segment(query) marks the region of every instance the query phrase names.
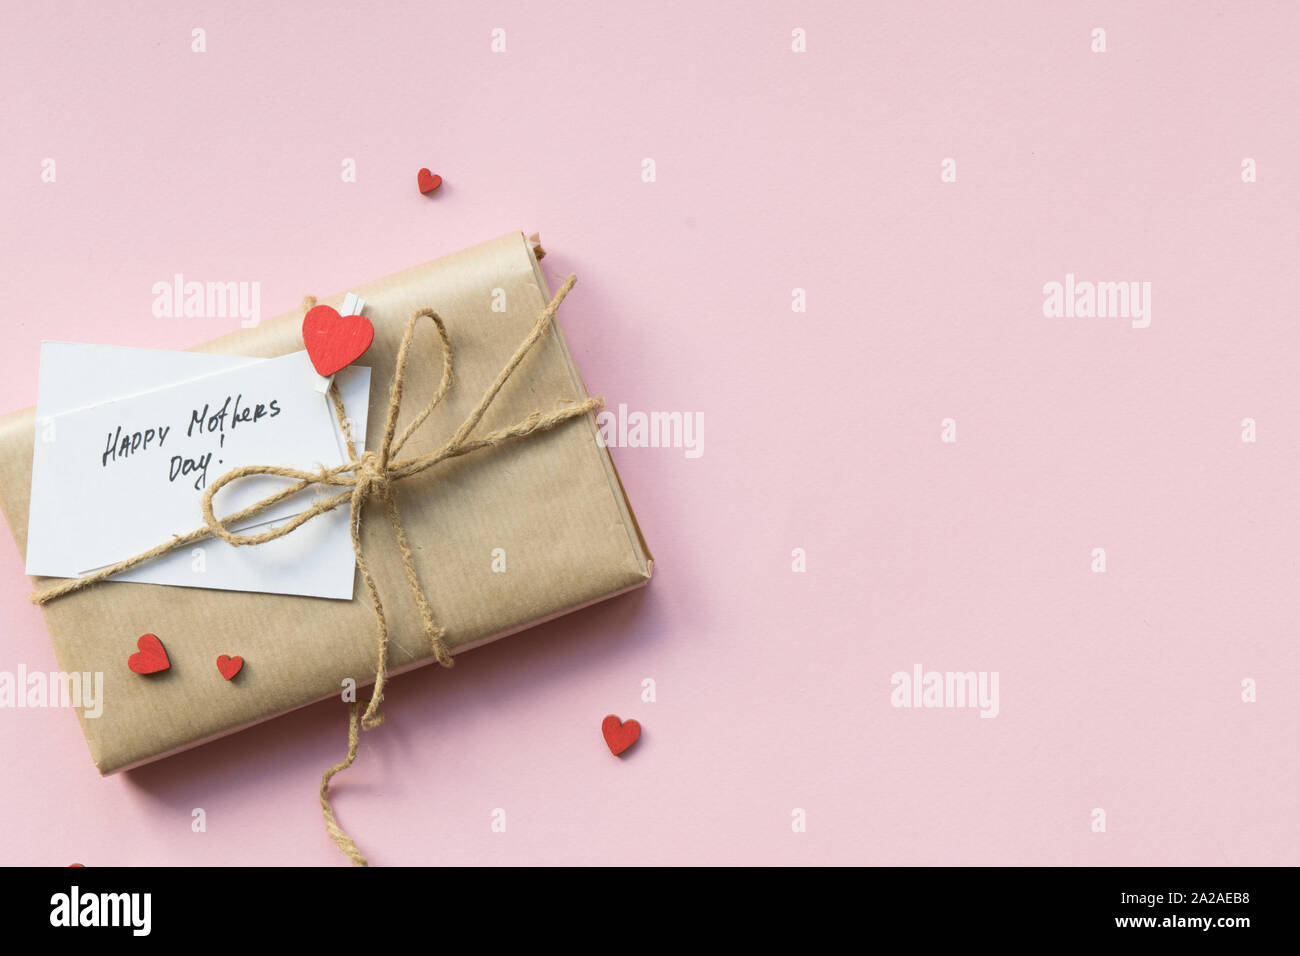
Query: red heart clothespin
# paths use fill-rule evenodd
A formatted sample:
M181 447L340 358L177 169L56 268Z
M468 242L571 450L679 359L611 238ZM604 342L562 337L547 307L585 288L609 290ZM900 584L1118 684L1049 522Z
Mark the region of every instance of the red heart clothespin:
M357 360L371 345L374 335L374 328L370 320L359 314L343 315L329 305L316 305L306 313L302 326L303 338L310 360L319 375L329 377Z

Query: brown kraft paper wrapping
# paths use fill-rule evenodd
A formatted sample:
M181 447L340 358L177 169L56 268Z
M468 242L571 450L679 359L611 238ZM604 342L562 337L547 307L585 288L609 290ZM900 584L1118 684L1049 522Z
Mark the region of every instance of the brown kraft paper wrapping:
M375 678L375 614L358 576L352 601L107 581L42 606L60 670L104 674L103 712L97 719L79 718L95 764L105 774L136 766L340 693L346 677L364 686ZM590 414L542 434L452 459L394 486L425 594L454 654L646 583L654 563ZM411 457L435 450L456 430L551 299L531 245L519 231L354 289L375 327L374 343L358 363L373 368L366 448L375 448L381 440L398 346L411 312L430 306L443 317L456 355L452 390L402 450ZM382 504L371 501L362 515L361 540L389 621L389 672L398 672L433 661ZM587 394L557 324L506 384L475 433L483 433ZM25 555L36 413L28 409L0 418L0 502L20 551ZM302 350L300 310L199 346L196 351L268 358ZM407 370L400 428L433 397L442 360L431 324L418 331ZM129 670L125 661L145 632L160 636L172 661L170 670L145 679ZM234 688L216 671L215 660L222 653L242 655L247 662ZM507 572L491 570L496 547L506 552ZM32 578L38 590L57 579ZM338 307L342 294L320 301ZM203 524L196 499L194 528Z

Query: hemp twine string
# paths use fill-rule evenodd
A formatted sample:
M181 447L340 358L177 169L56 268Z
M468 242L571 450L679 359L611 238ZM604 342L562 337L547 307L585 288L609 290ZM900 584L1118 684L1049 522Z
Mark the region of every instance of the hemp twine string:
M372 693L359 720L359 702L350 702L347 757L324 772L318 792L327 834L356 866L369 864L336 819L329 796L331 778L352 766L358 752L360 729L371 730L382 724L381 706L387 675L388 628L379 591L364 556L359 536L362 507L373 494L382 502L397 543L406 579L420 614L422 626L438 663L448 668L455 662L445 641L445 630L437 623L420 582L392 488L393 483L420 474L449 459L540 433L604 407L603 399L595 396L545 414L535 409L518 422L475 439L470 436L506 382L535 345L551 328L557 309L577 281L570 275L535 321L534 326L452 437L435 451L420 456L397 458L402 447L444 398L452 386L453 350L442 318L429 307L415 311L408 320L398 352L383 438L378 451L356 452L338 386L331 382L329 396L351 459L344 464L312 472L270 465L236 466L213 481L204 492L201 504L205 526L81 578L67 580L30 596L33 602L41 605L99 583L129 569L209 536L216 536L233 546L257 545L283 537L317 516L348 504L352 547L376 616L376 671ZM431 320L438 331L443 360L440 384L431 400L398 436L397 425L405 381L405 370L416 327L422 317ZM237 524L314 485L348 489L318 501L283 524L258 534L237 534L226 525ZM229 483L258 474L290 479L292 483L254 504L221 518L214 515L213 496Z

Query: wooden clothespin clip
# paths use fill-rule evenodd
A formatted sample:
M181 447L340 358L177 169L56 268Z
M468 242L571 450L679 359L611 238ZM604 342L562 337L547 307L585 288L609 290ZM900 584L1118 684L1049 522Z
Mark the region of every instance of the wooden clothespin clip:
M346 296L341 309L337 311L328 305L317 305L308 311L303 321L303 339L317 375L313 386L319 393L325 393L332 382L335 373L353 362L365 352L373 339L373 325L363 317L358 321L344 321L353 317L361 317L366 301L350 291Z

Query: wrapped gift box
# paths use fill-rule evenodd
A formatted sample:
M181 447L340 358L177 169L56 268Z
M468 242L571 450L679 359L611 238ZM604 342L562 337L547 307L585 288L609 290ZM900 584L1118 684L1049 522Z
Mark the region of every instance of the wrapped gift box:
M123 770L214 739L341 692L344 680L372 681L376 665L374 612L359 578L351 601L108 581L42 605L60 670L104 674L103 714L80 720L94 761L102 774ZM393 485L420 579L454 654L647 583L654 563L591 414L546 432L449 461ZM443 317L456 354L453 389L402 450L405 457L434 451L456 430L533 325L551 297L532 242L517 232L354 289L375 327L374 343L359 363L373 369L366 447L379 446L399 342L411 312L430 306ZM433 661L381 502L370 501L360 522L363 551L380 589L389 626L388 670L390 674ZM475 433L511 425L532 411L588 396L557 324L508 381ZM35 430L34 408L0 418L0 502L20 551L25 552ZM197 351L270 358L302 349L301 310L197 347ZM433 396L442 370L432 326L423 327L407 370L402 425ZM168 672L142 679L125 665L139 634L158 634L173 662ZM224 653L242 655L248 663L236 687L218 678L213 661ZM492 569L495 549L505 552L506 573ZM38 590L55 579L34 578ZM320 301L338 307L343 295Z

